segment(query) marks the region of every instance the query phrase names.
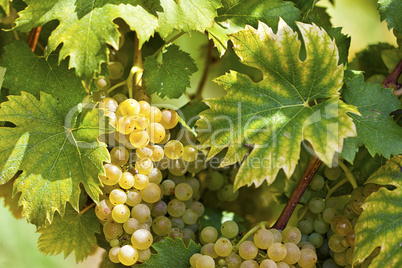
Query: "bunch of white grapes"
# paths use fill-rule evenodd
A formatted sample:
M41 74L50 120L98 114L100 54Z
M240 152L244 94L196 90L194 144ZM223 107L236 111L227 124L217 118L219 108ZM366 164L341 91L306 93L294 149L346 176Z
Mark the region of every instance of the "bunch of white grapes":
M145 100L128 99L119 93L113 97L105 97L99 103L99 108L104 109L115 131L103 137L111 149L110 154L111 163L104 163L105 174L99 177L104 185L103 194L100 201L95 210L96 214L103 226L103 232L111 247L108 253L110 260L115 263L121 263L127 266L145 262L151 255L150 247L154 242L163 240L164 237L181 238L185 243L189 243L190 239L194 240L198 229L198 219L204 212L204 205L197 201L200 197L200 181L192 176L184 176L187 172L196 173L201 168L194 163L199 153L196 147L189 144L185 145L179 140L170 140L170 131L177 125L179 117L176 111L169 109L160 109L151 105ZM162 180L168 174L167 178Z
M317 255L315 251L315 247L310 243L305 241L301 242L301 232L295 227L288 227L283 230L260 228L252 235L246 239L242 239L236 243L238 239L239 228L235 221L227 221L222 224L220 229L221 237L219 237L218 230L211 226L205 227L200 233L200 240L203 245L201 252L193 255L190 259L190 265L194 268L212 268L216 267L239 268L282 268L297 267L306 268L315 267L317 260Z

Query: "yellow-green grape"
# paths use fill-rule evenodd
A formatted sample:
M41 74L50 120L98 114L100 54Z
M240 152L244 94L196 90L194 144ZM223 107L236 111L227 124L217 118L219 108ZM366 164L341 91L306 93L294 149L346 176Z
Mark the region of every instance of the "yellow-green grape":
M136 100L132 99L128 99L120 103L116 112L117 115L121 115L124 117L130 117L128 116L139 114L140 110L140 106L138 102Z
M133 123L129 117L122 117L124 116L120 117L119 118L116 123L116 127L117 131L125 135L130 134L135 128L134 121Z
M134 124L136 129L144 130L148 127L149 123L149 119L146 116L142 115L134 115L129 118L134 122Z
M354 247L350 247L346 252L346 256L347 264L352 265L353 263L353 257Z
M171 134L169 130L165 129L165 135L163 140L157 143L160 144L165 144L170 140L171 136Z
M196 160L198 155L198 149L193 146L189 145L186 145L183 150L183 154L182 156L183 160L188 161L186 162L191 162Z
M108 221L103 225L103 231L105 235L106 238L111 240L120 236L123 234L123 229L121 224L116 222L112 220Z
M139 253L138 262L142 262L142 263L148 260L151 256L151 252L149 248L144 250L139 250L138 253Z
M161 200L157 201L159 202L154 203L151 209L151 215L154 217L162 216L166 215L167 211L167 205L165 201Z
M275 229L270 229L270 230L274 236L274 241L275 243L279 243L282 242L282 234L279 230Z
M277 268L277 264L272 260L268 259L263 260L260 264L260 267L258 268Z
M162 180L163 176L161 172L158 168L153 168L149 174L148 173L149 182L155 183L156 184L160 184Z
M259 267L258 263L254 260L245 260L241 263L240 268L259 268Z
M186 207L185 203L177 199L173 199L168 203L167 208L167 210L170 216L175 217L181 217L184 213L186 209Z
M191 240L195 241L195 234L193 230L189 228L185 228L182 230L183 236L183 241L187 247L189 245L190 241Z
M140 159L136 161L135 166L135 167L140 174L148 175L152 170L154 168L153 163L150 159Z
M151 158L152 161L157 162L158 162L163 159L164 155L164 151L162 147L158 145L154 145L149 148L152 148L153 152Z
M119 94L114 95L113 97L117 102L119 104L128 99L126 95L122 94L119 93Z
M149 118L151 123L156 123L160 122L162 118L162 114L159 108L155 107L156 106L152 106L150 107Z
M95 213L99 220L103 221L107 221L112 219L112 214L111 214L113 207L113 205L109 200L105 199L103 200L102 200L96 205L95 209Z
M290 267L287 263L283 262L278 262L277 264L277 268L290 268Z
M208 226L201 230L200 237L201 241L205 244L209 243L213 243L217 240L218 236L218 232L215 228L211 226Z
M102 90L108 90L106 89L110 88L111 84L110 79L106 77L101 77L97 79L96 78L95 83L96 87L101 91Z
M254 235L254 242L258 248L263 249L268 249L274 242L274 236L270 230L264 229L259 229Z
M197 214L199 218L200 217L204 214L205 208L203 204L201 202L195 201L189 207L189 208L194 210ZM237 234L232 237L228 237L231 236L232 236L234 231L235 227L230 224L229 223L230 227L230 231L224 231L226 235L224 235L225 237L230 238L230 239L235 237L238 233L238 228L236 232L236 233ZM221 231L223 235L222 228L222 226L221 228ZM226 222L221 226L226 225L225 224ZM228 228L223 228L226 229ZM227 222L229 222L228 220Z
M149 103L151 103L151 97L147 94L145 90L139 90L134 96L135 99L139 101L145 101Z
M137 219L133 218L129 218L123 225L123 228L126 233L130 234L135 233L133 232L139 229L140 229L140 223Z
M348 265L347 257L346 256L347 250L346 250L342 252L337 252L333 254L333 259L335 260L336 264L338 264L340 266L344 266Z
M203 256L203 255L199 253L196 253L192 255L190 259L190 262L191 268L195 268L196 266L196 261L197 261L199 257Z
M112 211L112 219L118 223L123 223L127 221L130 217L130 210L127 206L123 204L119 204L114 207Z
M134 206L131 211L131 217L139 221L139 223L145 223L151 216L151 212L148 206L144 204L139 204L135 206Z
M164 180L161 184L161 189L164 195L168 195L168 196L173 194L174 193L175 183L174 181L167 179L168 180Z
M351 222L345 216L341 215L338 215L334 217L331 223L331 228L335 233L340 235L342 236L346 236L348 232L352 230L353 228Z
M154 183L149 183L144 189L140 190L140 192L142 199L146 202L151 204L155 203L160 200L161 196L161 190L160 186Z
M179 116L176 111L175 111L171 109L164 109L162 112L162 117L160 121L160 124L166 129L170 129L174 128L177 124L179 119Z
M142 115L149 117L150 113L150 104L148 102L144 101L140 101L138 102L140 106L140 112L138 112Z
M281 243L273 243L268 249L268 257L273 260L273 261L278 262L282 261L286 256L287 252L286 247Z
M134 247L140 250L144 250L148 248L152 245L153 240L153 236L152 235L148 230L142 229L138 229L132 234L131 238L131 242Z
M138 258L138 250L132 246L130 245L124 245L120 250L118 254L118 257L120 261L123 265L130 266L134 265L137 262Z
M119 186L124 189L129 189L133 187L134 185L135 180L133 175L129 172L124 172L122 175L121 179L119 181Z
M226 257L230 255L232 251L233 247L232 244L229 239L222 237L224 238L220 238L215 242L214 249L218 256L222 257Z
M153 232L158 235L163 236L167 235L172 228L172 222L167 217L163 216L158 216L153 220L152 227Z
M239 254L242 258L246 260L250 260L255 259L258 253L258 248L253 241L245 241L241 243L239 247Z
M284 246L286 247L287 253L283 261L284 262L290 265L293 264L297 263L301 256L300 250L298 246L296 244L292 243L285 243Z
M175 192L175 196L178 200L185 201L189 200L193 195L193 190L190 185L189 185L186 183L178 183L180 184L176 185L174 192Z
M165 135L165 129L161 124L157 123L151 123L147 129L146 130L149 136L150 141L154 143L158 143L162 141L164 139Z
M136 148L141 148L146 146L149 142L149 137L147 132L143 130L138 129L134 129L130 134L129 138L130 144Z
M347 241L350 246L354 246L355 244L355 234L354 230L352 230L348 232L346 236L346 239Z
M143 189L149 184L149 180L148 176L147 176L143 174L136 174L134 177L134 188L139 189L137 190L141 190Z
M301 235L302 237L300 230L296 227L288 226L290 227L286 227L282 232L282 242L285 243L291 242L292 243L298 244L301 240Z
M214 259L210 256L206 255L202 255L204 256L200 256L196 261L196 265L195 268L213 268L215 267L215 263Z
M151 146L149 145L146 146L141 148L137 148L136 151L136 155L140 158L151 158L153 154L153 150Z
M121 63L117 61L113 61L108 63L108 69L110 74L110 78L113 79L117 79L121 78L124 72L124 68L122 64L123 63Z
M237 268L241 266L242 261L241 257L238 254L232 253L224 259L228 268Z
M109 111L114 113L117 110L118 104L116 100L110 97L107 97L103 99L99 102L99 108L108 110Z
M141 203L142 199L139 190L134 189L132 190L128 190L127 193L127 199L126 204L133 207Z
M121 146L116 146L110 151L111 163L116 165L118 166L125 165L128 161L129 157L129 153L125 147Z
M314 251L317 249L315 247L311 242L307 241L302 241L305 243L300 243L298 244L299 248L301 245L301 249L310 249Z
M302 249L301 252L301 256L298 262L298 265L302 268L309 268L314 267L317 261L317 256L315 252L313 250L309 249Z
M110 260L114 263L120 263L120 261L118 257L118 253L119 253L121 248L118 246L116 247L112 247L109 251L108 255Z
M183 222L188 225L191 225L197 222L198 218L198 214L192 209L186 209L182 216Z
M172 160L171 160L168 167L170 173L176 176L183 176L187 171L187 162L186 162L181 158L180 159Z
M125 204L125 203L127 199L127 194L122 190L118 189L113 189L109 195L109 201L114 205Z
M105 175L100 175L99 177L103 184L108 185L113 185L118 183L122 175L122 171L121 170L118 166L111 164L106 164L104 165L105 171Z

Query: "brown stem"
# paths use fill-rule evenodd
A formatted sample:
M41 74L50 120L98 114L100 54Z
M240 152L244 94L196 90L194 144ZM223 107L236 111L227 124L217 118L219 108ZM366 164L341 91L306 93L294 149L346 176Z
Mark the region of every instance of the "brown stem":
M397 89L397 86L396 86L398 79L402 72L402 60L400 60L393 70L384 81L383 84L385 87L392 88L395 90Z
M196 99L200 100L202 99L202 95L203 89L207 80L208 75L211 64L212 56L213 43L211 39L208 44L206 60L205 66L202 77L200 81L199 85L195 94L191 96L191 99Z
M38 26L40 27L34 28L30 31L27 41L27 42L33 53L36 47L37 43L42 27L43 26Z
M311 160L307 168L295 189L292 194L282 213L277 221L272 228L283 230L284 229L301 197L311 180L314 175L320 166L322 162L321 160L314 156Z

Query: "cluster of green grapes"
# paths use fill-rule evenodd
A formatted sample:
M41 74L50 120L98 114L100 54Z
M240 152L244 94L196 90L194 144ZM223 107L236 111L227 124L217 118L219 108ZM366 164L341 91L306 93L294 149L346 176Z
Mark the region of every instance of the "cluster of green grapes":
M201 252L193 255L190 259L191 268L211 268L216 267L239 268L280 268L299 267L305 268L314 267L317 261L317 255L314 247L310 243L301 241L302 235L298 228L294 227L287 227L282 231L275 229L267 229L264 224L252 229L247 235L238 241L239 229L235 221L226 221L221 226L220 231L223 236L219 237L218 230L210 226L204 228L200 233L200 240L203 245Z
M329 197L327 200L317 197L312 198L306 206L302 208L299 212L301 219L297 225L303 236L302 240L310 242L317 250L319 257L325 260L323 264L323 268L348 267L352 267L353 261L353 254L355 239L355 233L354 228L358 217L363 211L362 206L368 195L378 190L378 186L374 184L368 184L363 187L359 186L353 190L350 196L336 197ZM324 185L324 179L322 175L316 174L311 180L310 189L320 191ZM327 179L334 180L338 179L341 173L341 168L330 168L326 167L324 171ZM372 255L361 264L353 267L367 267L378 253L376 250Z
M179 140L170 140L170 131L177 125L179 116L174 110L168 109L161 110L144 100L127 99L124 95L118 94L113 97L105 97L98 104L110 119L110 124L115 128L114 132L103 137L110 149L111 163L104 163L105 175L99 177L104 185L103 194L100 201L95 210L96 214L103 226L103 232L111 247L108 254L111 261L129 266L147 261L151 254L150 247L153 242L160 241L167 236L174 238L182 238L185 243L189 243L190 239L194 240L198 230L198 219L204 212L204 205L197 201L200 197L200 183L197 178L190 176L184 176L189 169L195 173L200 169L195 163L199 153L195 146L188 144L184 146Z

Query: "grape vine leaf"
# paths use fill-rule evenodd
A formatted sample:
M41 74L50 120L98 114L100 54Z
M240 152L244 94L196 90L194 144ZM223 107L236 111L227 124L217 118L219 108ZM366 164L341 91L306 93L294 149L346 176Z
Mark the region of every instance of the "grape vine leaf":
M281 18L276 35L265 23L260 23L257 30L249 26L244 30L230 36L235 51L244 64L259 68L263 73L264 80L255 83L247 76L233 71L214 80L228 92L225 96L204 101L210 108L200 114L201 119L197 121L198 138L204 148L211 147L208 156L208 160L228 146L228 151L221 166L241 162L248 152L247 144L254 144L254 148L242 165L234 183L236 189L244 185L261 185L264 181L273 182L279 170L283 169L287 177L292 176L300 154L300 143L304 140L308 141L319 158L330 167L335 153L341 151L344 138L356 135L353 121L346 113L351 112L358 113L354 106L348 105L339 99L339 90L342 86L343 66L338 64L338 53L334 42L319 26L298 23L306 48L306 58L302 61L299 57L301 45L296 34ZM313 100L322 99L320 103L314 105Z
M198 69L194 61L189 54L179 49L179 46L173 44L167 47L165 51L162 54L163 60L160 62L153 56L146 57L143 66L144 70L143 77L145 87L149 95L150 94L155 93L162 98L179 98L185 91L187 87L190 87L190 76L198 70Z
M385 20L387 22L388 26L389 29L394 28L398 33L402 33L402 2L399 0L380 0L378 1L379 7L379 11L381 16L381 20Z
M396 187L393 191L386 188L382 188L378 191L370 195L363 206L364 209L356 224L356 238L353 257L354 262L361 261L368 257L375 248L381 246L381 251L377 257L372 261L370 267L374 268L385 267L402 267L402 249L401 245L402 241L402 193L401 189L402 183L402 156L398 156L390 159L387 163L372 175L367 181L367 183L374 183L382 185L392 185Z
M183 240L178 238L174 239L174 240L168 237L164 237L164 241L158 242L151 246L159 253L150 255L152 256L143 264L137 265L135 267L142 268L152 268L156 267L161 268L169 268L173 267L178 268L189 268L190 264L189 260L192 255L200 252L201 246L197 244L191 239L188 247L185 246Z
M100 233L100 227L99 222L95 214L95 210L92 208L84 213L80 214L71 207L68 203L63 217L58 214L55 215L53 221L49 226L38 228L37 232L41 233L41 234L38 240L38 249L45 254L56 255L64 252L64 257L69 256L74 250L76 262L82 262L93 250L97 244L95 233Z
M9 101L1 103L0 116L0 121L10 122L17 127L0 127L0 144L1 148L0 161L0 184L6 184L19 170L23 171L14 182L13 196L21 191L21 196L18 204L23 206L22 214L30 222L38 226L42 226L52 221L54 212L57 211L64 216L66 202L70 203L74 209L78 210L81 183L87 193L96 203L99 199L101 183L97 175L104 172L102 163L110 158L105 144L98 141L98 137L108 123L101 110L83 108L78 106L66 115L62 113L58 103L51 95L41 92L39 101L31 94L22 91L20 96L9 95Z
M300 11L296 8L292 2L280 0L237 0L235 1L223 1L223 7L218 10L218 15L215 19L217 23L212 28L208 29L209 38L213 40L221 55L222 56L226 50L229 39L228 34L232 34L242 29L247 25L257 27L259 21L263 22L272 28L276 31L279 18L280 17L293 27L295 27L294 21L299 20L300 18Z
M217 9L222 6L221 1L219 0L182 0L178 1L174 0L160 0L160 4L165 12L157 12L159 25L157 30L162 38L166 38L175 29L186 32L196 31L203 32L208 28L212 27L214 23L214 19L217 15Z
M208 107L205 103L204 103L195 99L194 99L179 110L180 119L185 122L185 123L189 129L193 132L195 132L195 124L199 117L198 115L203 111L209 108Z
M0 0L0 6L4 11L6 14L7 15L11 14L10 13L9 2L9 0Z
M74 71L68 68L68 63L64 60L58 66L57 56L53 54L49 55L47 61L44 57L34 54L26 43L22 41L16 41L12 44L5 47L5 52L1 65L7 69L3 87L9 88L9 94L15 95L19 95L20 91L25 91L39 98L41 91L52 95L57 100L64 100L59 103L60 110L67 113L74 106L82 101L86 94L80 79L74 75Z
M143 8L138 0L128 0L124 2L128 4L118 4L119 1L109 0L111 1L86 1L85 5L76 5L76 0L72 0L60 1L56 0L44 1L39 1L26 0L28 7L23 11L18 13L19 17L16 21L16 25L15 29L21 31L28 31L35 27L43 25L53 20L58 20L60 23L50 36L47 47L47 57L62 44L59 54L59 62L66 57L70 56L69 66L75 69L78 76L83 79L87 88L94 75L100 73L100 64L108 60L107 44L118 50L119 37L118 26L112 21L117 18L121 18L129 25L131 30L136 31L140 46L153 35L158 23L156 17L149 13Z
M12 192L13 186L13 184L17 176L16 174L13 179L2 185L0 185L0 197L4 197L4 204L9 207L9 209L15 218L18 219L22 218L21 214L22 212L22 207L18 205L18 200L20 196L20 194L13 196Z
M355 123L359 141L364 144L372 156L379 154L389 159L393 155L397 155L402 154L402 145L401 141L402 133L402 128L398 126L389 114L402 106L397 97L392 93L392 89L384 88L381 84L375 83L368 83L364 81L363 73L359 72L348 71L345 75L345 86L343 90L343 96L346 103L356 106L361 114L361 115L354 114L350 115L353 119Z

